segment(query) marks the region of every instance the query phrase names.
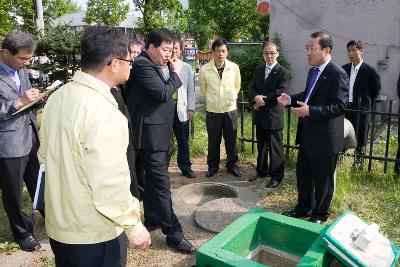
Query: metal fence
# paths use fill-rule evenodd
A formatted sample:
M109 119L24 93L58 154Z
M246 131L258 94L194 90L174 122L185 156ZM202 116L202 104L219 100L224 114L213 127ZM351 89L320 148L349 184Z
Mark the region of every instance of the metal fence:
M387 112L378 111L376 100L373 104L371 110L368 111L364 110L346 110L346 111L357 114L357 121L359 121L361 114L370 114L371 118L368 129L368 142L365 148L365 152L361 159L368 161L368 171L372 171L372 162L375 161L382 162L384 167L384 172L386 175L389 162L400 162L398 159L389 157L389 151L391 132L391 128L395 123L399 127L398 121L400 113L393 113L393 108L396 101L390 100L389 105L389 111ZM243 92L241 92L239 101L238 101L240 116L240 128L239 139L241 143L241 150L244 154L244 145L247 141L251 143L251 153L254 154L256 141L255 137L255 127L253 119L252 122L251 136L245 136L245 124L244 120L246 112L251 112L252 116L254 111L252 103L244 99ZM284 130L286 133L286 137L284 141L285 156L288 160L289 156L289 152L292 148L298 150L298 146L291 142L290 134L291 132L291 120L293 119L289 108L286 108L286 115L287 125ZM384 155L374 155L374 149L378 145L374 143L374 141L378 135L385 136L384 149ZM346 153L346 156L353 156L353 154ZM359 129L354 129L356 133Z

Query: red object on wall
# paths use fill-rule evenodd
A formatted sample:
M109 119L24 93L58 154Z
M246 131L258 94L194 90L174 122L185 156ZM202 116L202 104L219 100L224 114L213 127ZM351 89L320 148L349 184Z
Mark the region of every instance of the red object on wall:
M268 14L270 6L270 1L268 0L257 0L257 13L262 14Z

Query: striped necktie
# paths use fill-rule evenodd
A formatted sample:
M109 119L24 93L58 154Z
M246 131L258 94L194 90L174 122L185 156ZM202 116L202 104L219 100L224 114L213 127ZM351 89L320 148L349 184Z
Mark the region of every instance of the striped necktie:
M306 96L305 101L307 101L310 96L310 95L315 84L316 83L319 72L320 71L319 68L315 68L310 79L310 81L306 91Z
M265 81L267 79L269 74L271 70L270 68L266 66L265 71Z

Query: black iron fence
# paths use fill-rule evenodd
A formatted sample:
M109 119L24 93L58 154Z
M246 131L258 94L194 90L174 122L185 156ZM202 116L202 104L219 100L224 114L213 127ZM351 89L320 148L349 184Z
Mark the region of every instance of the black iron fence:
M389 103L389 111L387 112L377 111L377 100L373 104L371 110L346 110L346 112L357 113L357 121L359 121L362 114L370 114L371 118L368 128L368 140L362 157L362 161L368 161L368 171L370 172L372 168L372 162L375 161L383 163L384 171L385 175L387 172L389 162L400 162L395 156L391 157L389 154L392 125L399 127L398 121L400 114L398 113L393 113L393 108L396 101L390 100ZM243 92L241 92L238 103L240 115L240 124L239 139L241 142L241 151L244 153L246 141L251 143L251 153L254 154L257 141L255 138L255 127L254 122L252 119L251 128L251 135L246 137L245 130L245 114L249 112L252 116L254 111L252 102L246 101L243 96ZM292 122L293 119L289 108L286 108L286 114L285 118L287 121L285 129L285 139L284 141L285 155L288 160L289 157L289 153L291 149L298 149L298 146L293 142L291 142ZM378 136L384 136L384 138L378 145L374 142ZM384 150L383 153L376 153L376 146L380 146L380 151ZM345 156L352 156L354 155L346 152ZM354 128L355 132L357 133L359 129ZM397 136L397 132L393 134ZM358 127L361 124L357 123Z

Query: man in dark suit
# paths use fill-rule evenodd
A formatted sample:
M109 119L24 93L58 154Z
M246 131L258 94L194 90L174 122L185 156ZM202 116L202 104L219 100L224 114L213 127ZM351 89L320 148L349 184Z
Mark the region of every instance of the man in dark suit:
M37 151L39 143L37 135L36 120L32 108L27 109L14 115L19 109L35 100L39 95L39 90L32 88L27 71L25 67L29 62L33 55L36 48L36 44L32 38L28 34L21 32L11 32L4 38L0 55L0 186L2 193L3 206L8 217L13 236L15 240L23 251L34 251L40 248L40 244L36 239L33 233L33 226L28 217L21 209L20 202L21 198L23 181L24 181L32 201L35 193L39 164L37 156Z
M277 99L286 89L289 79L289 71L280 65L277 61L279 54L279 47L273 42L265 42L263 45L263 56L266 64L257 67L254 72L251 90L252 98L255 103L255 108L254 119L256 127L257 145L258 154L257 161L257 175L248 181L253 181L270 175L271 179L266 187L269 188L276 188L282 181L284 174L284 150L282 140L282 131L284 124L283 108L278 105ZM268 161L268 154L269 156L269 164Z
M143 192L143 184L144 174L141 165L140 161L138 161L135 149L133 147L133 136L131 118L129 114L128 109L126 103L126 94L125 83L113 88L112 87L111 92L115 99L118 105L118 109L124 114L128 121L129 135L129 144L127 150L127 155L128 163L130 171L131 181L130 190L133 196L140 200L141 200L141 195ZM141 51L141 46L139 42L135 40L130 40L129 45L129 53L132 60L132 64Z
M173 34L167 29L155 29L149 34L145 52L141 53L135 60L130 77L126 85L128 110L132 118L134 146L143 165L145 173L145 186L143 198L145 225L149 231L161 227L162 231L166 236L167 245L183 253L190 253L195 250L194 246L185 239L180 223L172 208L170 185L170 178L168 172L168 161L173 129L174 111L173 93L183 84L178 75L180 64L171 58L173 46Z
M299 146L296 168L298 197L298 202L294 210L283 212L284 215L298 218L311 216L309 221L322 224L326 221L329 216L328 210L333 196L335 181L335 170L338 157L338 153L342 151L344 142L344 115L348 100L348 77L342 68L331 61L331 52L334 45L329 34L324 32L316 32L311 35L306 47L308 60L313 67L309 70L305 91L291 96L283 94L277 99L282 106L291 105L291 111L299 118L297 130L296 142ZM311 206L315 199L315 207Z
M349 78L349 101L347 109L352 110L359 110L370 111L375 99L378 95L381 88L380 79L379 75L373 67L363 61L363 56L364 50L362 41L358 40L352 40L347 43L348 56L351 62L342 66ZM367 142L368 129L368 125L370 121L370 114L359 114L348 111L344 115L353 125L356 133L357 143L355 154L355 159L354 166L362 167L362 158L364 154L364 148Z

